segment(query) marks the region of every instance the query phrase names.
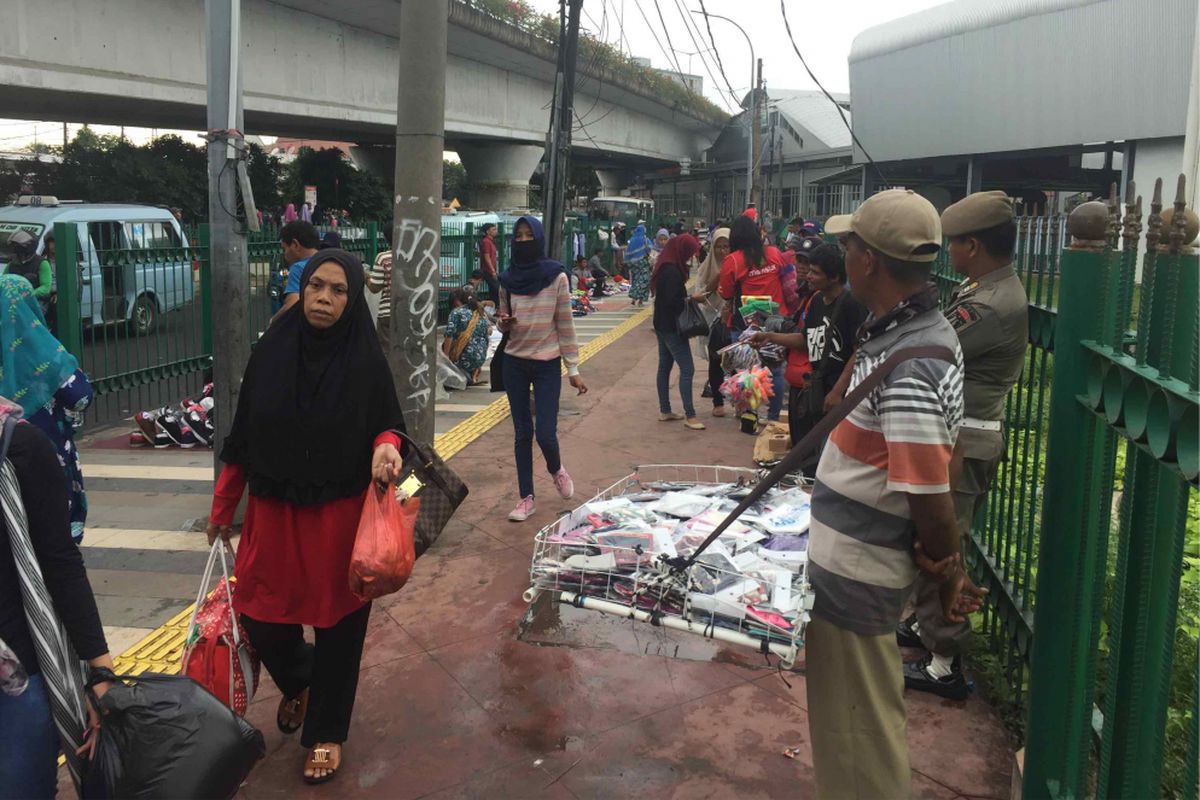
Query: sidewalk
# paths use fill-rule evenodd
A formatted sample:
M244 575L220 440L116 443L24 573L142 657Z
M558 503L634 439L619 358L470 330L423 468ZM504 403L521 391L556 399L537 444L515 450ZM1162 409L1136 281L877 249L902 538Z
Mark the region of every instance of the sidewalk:
M564 608L525 637L562 646L541 646L517 638L535 531L641 463L749 464L752 438L738 432L734 419L711 419L696 380L697 404L710 429L699 433L656 420L654 338L646 322L591 359L582 370L592 390L582 398L564 395L564 409L583 413L559 418L564 461L576 480L577 498L561 502L543 470L538 476L538 514L522 525L503 519L516 499L511 423L503 422L456 454L450 463L471 486L471 495L402 591L377 602L372 612L355 714L341 775L323 787L306 787L301 778L304 750L274 727L278 694L266 676L247 718L265 734L269 754L255 769L241 794L247 798L286 797L476 798L666 797L697 798L814 797L811 756L793 762L780 755L785 746L807 747L806 693L803 672L779 673L754 652L714 646L694 636L673 635ZM976 696L961 704L911 693L907 694L914 796L925 798L1008 798L1011 749L998 717Z

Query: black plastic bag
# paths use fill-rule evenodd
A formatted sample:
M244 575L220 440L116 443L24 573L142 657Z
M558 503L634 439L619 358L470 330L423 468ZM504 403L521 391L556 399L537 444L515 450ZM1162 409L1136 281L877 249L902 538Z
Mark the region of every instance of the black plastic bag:
M683 309L677 319L678 332L681 337L688 338L704 336L708 335L713 321L705 312L705 307L691 298L686 298Z
M232 798L256 762L266 754L263 735L191 678L151 673L117 676L107 669L92 669L89 686L106 679L114 682L102 698L91 697L102 719L96 751L83 782L82 793L85 800L127 798L170 798L177 800Z

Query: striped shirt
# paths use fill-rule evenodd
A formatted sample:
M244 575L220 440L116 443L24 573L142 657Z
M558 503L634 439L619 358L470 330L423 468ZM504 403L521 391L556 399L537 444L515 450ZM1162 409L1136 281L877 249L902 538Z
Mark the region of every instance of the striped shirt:
M561 357L566 362L569 377L578 374L579 353L572 313L570 291L566 274L560 274L551 284L536 295L511 295L501 288L499 312L508 313L511 304L511 314L517 320L510 330L505 354L519 358L546 361Z
M954 330L938 310L931 310L860 345L850 387L854 387L896 350L922 346L944 346L956 353L956 366L937 359L913 359L902 363L833 430L821 456L813 493L809 551L811 579L815 593L814 615L859 635L884 635L893 632L918 571L911 552L916 532L906 495L948 492L951 455L963 414L963 359Z
M378 254L368 273L368 291L374 289L381 288L381 296L377 318L382 319L390 318L391 302L391 281L390 270L392 263L392 254L389 250Z

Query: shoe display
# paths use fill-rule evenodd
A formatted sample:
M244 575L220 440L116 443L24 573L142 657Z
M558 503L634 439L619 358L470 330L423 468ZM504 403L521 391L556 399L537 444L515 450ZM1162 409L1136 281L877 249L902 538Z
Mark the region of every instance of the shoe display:
M915 613L900 622L896 628L897 646L904 647L919 648L924 646L916 629L917 619Z
M518 505L509 513L508 518L510 521L519 522L525 521L535 512L534 497L531 495L522 499Z
M573 497L574 493L574 486L573 481L565 468L560 466L560 468L554 475L554 484L560 495L564 499L569 499Z
M151 441L146 439L146 437L141 430L130 432L129 439L129 445L133 447L145 447L151 445Z
M211 420L202 413L199 406L196 406L185 415L184 419L188 427L200 444L211 447L215 431Z
M931 693L952 700L966 700L970 691L962 670L961 658L955 656L950 674L940 678L933 677L928 670L934 656L932 653L920 661L903 664L904 686L909 689Z
M163 409L164 413L156 419L158 425L173 443L185 449L193 448L198 443L195 435L182 418L172 409Z

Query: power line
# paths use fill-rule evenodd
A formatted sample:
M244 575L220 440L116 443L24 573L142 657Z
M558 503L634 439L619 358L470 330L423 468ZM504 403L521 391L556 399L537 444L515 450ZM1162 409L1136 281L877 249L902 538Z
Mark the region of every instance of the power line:
M876 173L881 183L886 186L887 181L880 169L856 135L842 107L820 82L809 67L795 41L786 12L785 0L780 0L781 11L786 31L793 48L809 77L831 103L833 103L839 114L853 141L863 153L869 163Z
M679 0L674 0L676 8L680 13L684 21L686 29L693 44L697 49L697 53L700 57L705 70L719 95L723 95L714 73L706 56L707 49L701 46L693 33L694 20ZM736 107L740 105L735 95L730 95Z
M684 73L681 67L678 57L678 51L676 50L670 37L669 30L665 23L660 7L659 0L653 0L654 6L659 19L664 31L667 42L674 60L677 72L680 76L681 82L684 83L685 88L689 88L683 80Z
M710 19L703 0L699 0L701 11L706 23L706 27L711 45L712 45L712 51L716 59L719 71L731 95L735 100L736 105L741 106L741 103L728 78L724 69L719 50L716 46L715 39L712 32Z
M668 54L669 62L674 56L674 52L673 48L668 51L667 48L664 48L642 7L640 0L635 0L635 5L643 19L649 31L653 37L659 49ZM680 69L676 59L675 68L682 75L682 70Z

